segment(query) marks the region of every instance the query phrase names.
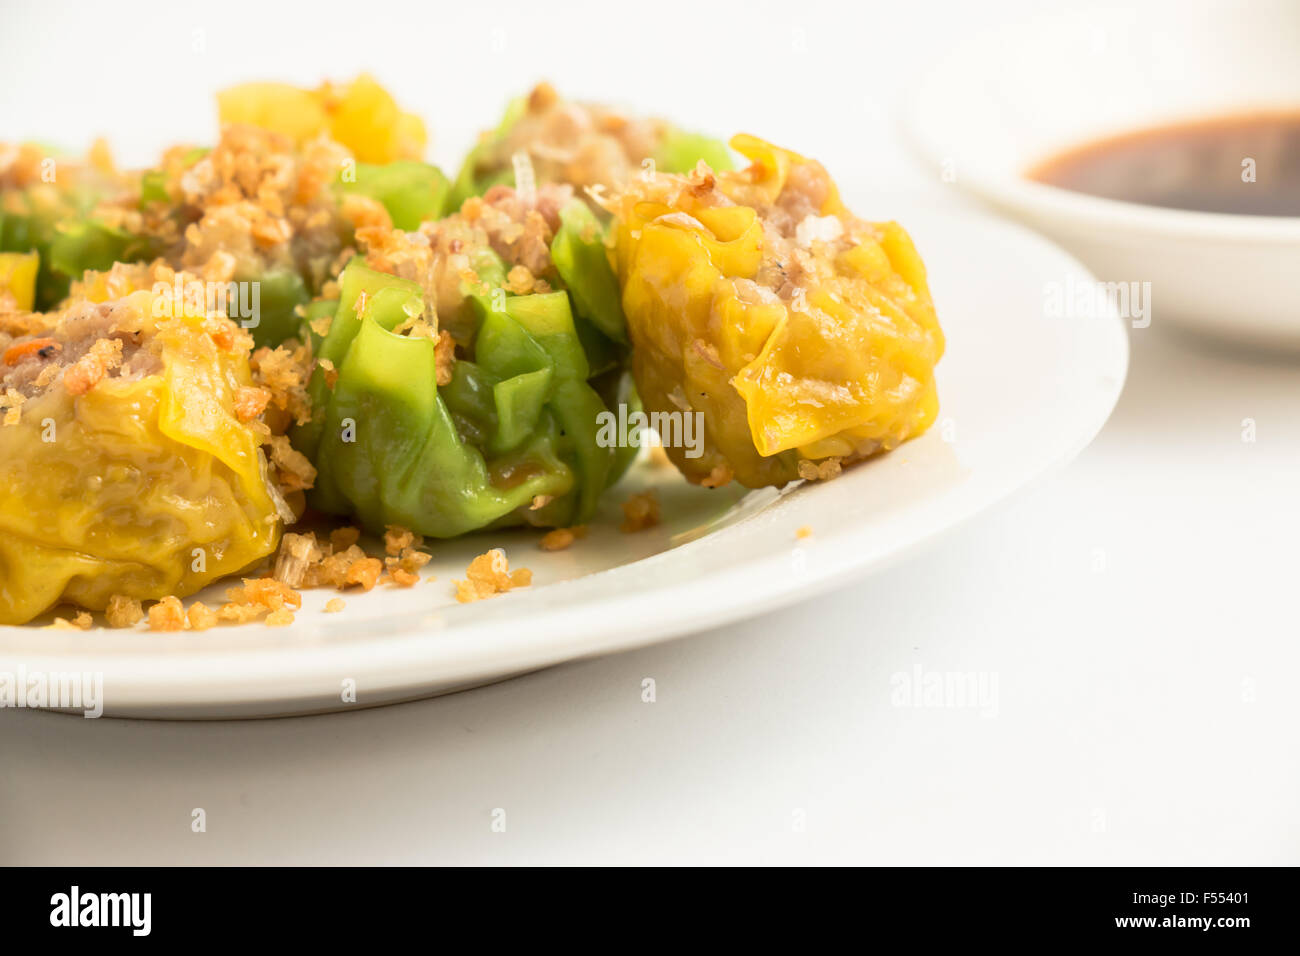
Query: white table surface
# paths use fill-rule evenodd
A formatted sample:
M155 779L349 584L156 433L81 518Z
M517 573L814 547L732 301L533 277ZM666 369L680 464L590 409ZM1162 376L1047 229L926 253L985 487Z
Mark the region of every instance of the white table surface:
M214 724L94 720L0 710L0 863L573 863L762 862L1210 864L1300 862L1299 633L1294 595L1300 583L1300 361L1232 354L1163 330L1157 316L1148 330L1133 330L1130 380L1111 422L1077 462L902 564L829 596L751 621L614 657L578 662L479 690L412 704L324 717ZM727 107L758 130L766 110L796 105L799 90L856 76L862 94L808 111L793 110L779 122L784 139L828 160L849 155L879 184L880 204L959 203L952 190L914 169L883 124L921 61L971 29L1034 6L1019 2L855 13L808 14L804 28L749 16L730 26L742 41L787 44L804 65L796 76L757 79L758 93ZM180 78L161 96L178 101L237 77L355 72L382 37L378 26L318 27L318 42L271 70L268 43L255 37L228 49L212 42L238 30L176 15L144 40L160 43L206 29L209 76ZM52 30L73 30L66 55L91 52L123 8L75 13L57 3L6 9L0 72L7 88L53 44ZM594 95L619 53L596 51L591 64L509 65L468 93L480 115L539 73ZM93 113L112 104L82 76L44 92L73 129L111 128L158 141L173 138L143 118ZM921 674L979 673L997 693L981 707L898 707L899 680ZM623 70L614 98L687 103L689 78L666 79L663 94ZM6 111L5 137L57 133L25 98ZM670 57L661 43L658 55L719 82L744 64ZM454 44L430 53L441 76L473 58ZM158 64L126 63L124 82L159 83ZM408 62L381 72L396 89L421 73ZM503 13L507 51L530 21ZM695 101L688 118L707 126L710 103ZM206 811L206 833L191 832L192 809ZM656 680L656 702L641 701L645 677ZM1255 421L1256 440L1243 442L1243 419ZM505 832L493 831L495 809L505 810ZM394 34L416 58L424 45ZM233 4L235 21L257 7Z

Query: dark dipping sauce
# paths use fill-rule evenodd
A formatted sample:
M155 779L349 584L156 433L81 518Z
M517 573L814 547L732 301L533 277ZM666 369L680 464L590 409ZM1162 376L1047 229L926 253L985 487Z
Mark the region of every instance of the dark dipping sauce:
M1030 169L1028 177L1038 182L1094 196L1173 209L1275 217L1300 216L1300 111L1251 113L1159 127L1113 137L1069 150Z

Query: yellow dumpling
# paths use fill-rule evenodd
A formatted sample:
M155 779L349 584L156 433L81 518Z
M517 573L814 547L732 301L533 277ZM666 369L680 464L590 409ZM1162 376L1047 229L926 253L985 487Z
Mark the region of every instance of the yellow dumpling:
M691 480L713 486L734 479L753 487L803 478L832 478L843 465L893 447L926 431L939 409L933 370L945 347L921 261L907 233L895 223L872 223L857 218L844 207L835 185L820 164L752 137L738 135L730 145L752 161L745 170L715 172L702 164L689 176L646 174L606 203L617 218L615 256L633 351L633 367L638 390L649 411L699 413L705 426L704 454L691 459L684 449L667 448L678 468Z
M0 624L22 623L63 601L100 610L114 594L145 600L193 593L217 578L241 571L274 551L285 506L268 480L268 467L252 422L244 420L251 388L247 336L221 315L189 315L145 290L108 303L81 301L57 317L11 316L0 327L0 402Z
M324 134L346 146L359 161L380 164L403 159L422 159L427 145L426 129L419 117L402 111L391 95L371 75L363 74L350 83L342 85L327 84L315 90L307 90L281 83L250 83L228 88L217 95L221 123L244 123L259 126L290 137L300 144Z

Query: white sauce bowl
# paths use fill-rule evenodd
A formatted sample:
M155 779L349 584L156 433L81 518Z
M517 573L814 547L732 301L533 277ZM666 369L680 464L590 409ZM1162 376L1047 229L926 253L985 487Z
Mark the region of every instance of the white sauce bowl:
M1132 317L1132 325L1180 325L1253 346L1300 349L1300 217L1270 217L1184 211L1098 198L1030 181L1026 171L1063 150L1129 131L1197 119L1262 110L1300 110L1300 3L1282 0L1241 3L1159 2L1041 18L972 39L940 63L922 82L903 117L907 138L940 176L1045 233L1076 254L1104 281L1149 284L1149 315Z

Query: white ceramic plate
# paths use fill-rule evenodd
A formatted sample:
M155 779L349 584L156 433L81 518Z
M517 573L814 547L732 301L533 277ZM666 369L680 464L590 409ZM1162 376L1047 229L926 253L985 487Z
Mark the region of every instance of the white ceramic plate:
M919 86L903 117L908 139L936 173L1054 238L1107 281L1150 284L1150 311L1130 316L1135 324L1178 325L1249 346L1300 348L1300 218L1229 215L1165 209L1096 198L1033 182L1024 177L1029 168L1069 147L1155 125L1263 109L1300 109L1300 5L1290 0L1162 0L1040 18L970 40L940 62ZM1256 157L1258 177L1269 175L1268 157Z
M308 591L295 625L278 629L257 625L168 634L98 629L80 633L0 627L0 670L103 672L105 712L111 715L200 718L268 716L353 708L433 695L588 655L625 649L752 615L817 593L877 567L968 518L1082 449L1106 421L1122 387L1128 354L1126 334L1114 313L1091 319L1045 318L1044 291L1050 284L1089 281L1089 274L1065 253L1021 228L985 217L905 217L927 263L949 349L939 368L941 418L928 434L885 457L855 467L833 482L745 494L733 489L709 491L688 486L669 468L642 462L608 500L589 537L565 552L542 553L536 532L493 533L437 544L428 579L414 587L345 595L346 610L328 615L321 608L332 593ZM472 556L494 545L536 573L534 586L468 606L455 604L452 583ZM617 531L619 503L633 487L658 487L666 521L658 528L632 535ZM357 703L342 702L342 686L355 681Z

